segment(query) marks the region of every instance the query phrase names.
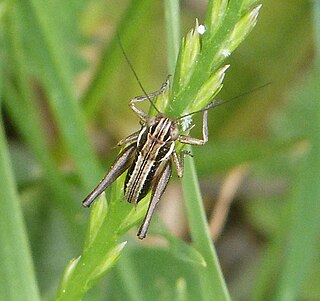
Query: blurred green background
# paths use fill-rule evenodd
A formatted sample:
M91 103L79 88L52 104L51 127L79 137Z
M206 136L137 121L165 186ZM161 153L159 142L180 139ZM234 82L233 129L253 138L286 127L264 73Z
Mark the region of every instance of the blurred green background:
M52 300L66 265L70 259L80 254L89 212L81 207L81 201L109 167L118 152L114 147L118 141L139 128L138 120L127 105L130 99L142 93L120 51L115 32L119 31L129 57L147 92L156 91L168 75L164 8L162 1L64 0L31 1L2 1L0 6L1 62L0 90L2 115L0 204L1 264L6 265L8 253L15 259L24 261L24 252L29 252L24 231L17 236L11 235L7 228L20 219L21 207L33 262L28 262L29 273L34 265L42 300ZM209 143L193 150L211 231L227 283L233 300L320 300L320 202L320 141L319 72L320 10L318 1L265 0L256 26L250 35L226 61L230 65L219 98L227 100L270 82L271 84L246 95L209 113ZM190 286L188 300L196 300L197 277L192 273L192 265L174 258L161 238L149 236L143 243L136 241L134 229L127 238L129 242L118 264L88 295L85 300L137 300L171 300L178 280L178 287ZM175 175L158 209L160 217L174 235L190 242L190 236L185 216L179 181ZM184 36L194 24L195 17L203 20L207 1L181 0L181 31ZM15 275L5 275L3 266L0 276L2 292ZM125 268L129 266L137 271L138 279L128 279ZM21 241L21 249L12 249L9 242ZM192 131L194 136L202 134L199 126ZM142 290L133 294L132 285Z

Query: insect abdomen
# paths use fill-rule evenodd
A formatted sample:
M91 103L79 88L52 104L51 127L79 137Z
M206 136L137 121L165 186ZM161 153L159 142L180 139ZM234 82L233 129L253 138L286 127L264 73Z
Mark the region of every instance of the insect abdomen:
M124 189L125 191L125 197L128 202L136 204L143 198L145 197L150 190L156 172L160 163L161 162L156 162L152 160L143 160L142 156L138 155L129 169L126 177Z

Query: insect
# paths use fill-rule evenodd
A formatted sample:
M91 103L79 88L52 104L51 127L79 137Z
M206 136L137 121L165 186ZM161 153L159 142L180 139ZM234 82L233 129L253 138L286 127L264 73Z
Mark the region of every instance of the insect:
M127 201L135 205L151 191L151 197L147 212L137 234L139 239L145 238L147 233L154 210L165 190L172 173L172 164L176 169L179 177L183 177L184 163L184 156L191 154L185 150L178 153L175 149L176 142L193 145L204 145L208 140L208 128L207 119L208 109L221 104L222 103L216 101L211 103L202 110L173 119L167 117L156 109L158 114L152 117L142 110L137 107L137 103L147 100L155 107L151 99L163 93L169 87L169 80L167 80L158 91L142 96L136 97L130 101L129 105L133 111L141 119L141 129L122 140L117 145L124 148L117 157L110 169L101 181L85 199L82 203L84 207L90 207L94 200L118 178L123 173L128 169L124 185L124 196ZM179 134L179 121L183 118L198 112L203 112L202 139L195 138L188 135Z
M137 235L139 239L145 239L153 213L158 203L166 188L172 173L172 164L176 169L179 177L183 177L185 155L193 156L189 152L184 150L177 152L175 147L177 142L184 144L197 145L204 145L208 140L208 109L225 104L270 84L268 83L252 90L225 101L215 100L208 104L205 108L179 117L174 119L169 118L159 111L151 99L158 96L170 87L168 78L159 90L153 93L147 94L140 81L122 45L120 37L118 34L119 45L128 64L143 92L145 96L139 96L132 99L129 104L134 113L140 118L141 129L122 140L117 145L124 148L116 158L110 169L99 183L87 197L83 200L82 205L88 209L98 196L105 190L123 173L128 169L124 185L124 196L127 201L135 205L151 191L151 197L147 211L142 224L139 229ZM202 139L195 138L188 135L180 134L179 129L179 121L184 118L203 111L202 132ZM150 101L151 106L159 113L155 116L150 116L145 112L137 107L137 103L141 102L146 100Z

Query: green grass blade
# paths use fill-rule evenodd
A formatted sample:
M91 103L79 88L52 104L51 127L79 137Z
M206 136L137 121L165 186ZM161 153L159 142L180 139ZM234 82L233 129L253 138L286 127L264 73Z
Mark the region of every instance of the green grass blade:
M1 207L0 214L0 240L1 244L0 253L0 299L8 301L35 301L40 300L40 297L37 285L30 252L27 235L24 227L23 218L15 186L13 173L10 164L10 160L3 128L2 117L0 123L0 179L1 177L0 190Z
M210 82L207 80L214 75L213 72L216 72L222 63L243 40L254 26L261 6L253 7L246 7L243 0L237 0L225 1L227 4L215 7L210 1L208 8L208 14L204 23L206 31L204 33L200 47L201 51L193 51L196 55L191 56L186 60L179 60L176 69L172 90L172 97L173 101L170 108L172 112L167 112L174 117L179 116L184 113L186 109L192 111L199 110L209 103L213 96L209 98L206 104L202 104L201 102L193 103L197 98L200 89ZM183 49L192 47L187 44L187 39L185 39L180 50L180 59L183 58ZM215 18L210 18L213 13L221 14L220 21L221 24L215 24ZM196 40L197 31L196 27L191 35L190 40ZM189 69L185 79L183 75L182 69ZM213 88L207 87L209 94ZM186 66L192 61L192 66ZM218 91L220 89L215 89L211 92ZM209 86L213 86L211 82Z
M144 298L142 298L143 292L144 291L139 284L139 275L137 275L135 268L132 261L133 259L131 252L126 252L121 258L116 267L118 273L121 280L124 285L123 286L124 291L122 292L126 298L127 300L134 301L144 300Z
M319 45L317 45L317 54L314 69L309 80L300 96L299 100L309 101L312 114L305 117L308 121L309 130L308 135L310 146L310 150L303 160L296 178L294 193L291 200L293 207L292 217L291 218L292 222L289 228L289 239L287 247L287 253L281 275L275 300L296 300L300 299L301 290L306 279L312 263L318 254L317 242L319 238L320 218L320 208L319 204L320 188L319 180L320 178L320 137L319 133L320 115L320 105L319 101L313 101L318 99L320 94L320 89L319 85L320 75L319 69L320 63L320 58ZM318 26L320 14L320 2L314 2L314 22L317 41L319 43L319 28Z
M64 276L57 294L56 300L62 301L66 300L81 300L88 290L113 266L120 255L125 244L119 244L118 241L123 234L136 223L141 220L146 209L148 199L142 201L136 209L132 207L129 203L123 201L123 192L122 190L124 177L121 177L113 186L107 213L102 215L96 213L96 211L100 211L101 207L105 208L105 200L103 195L96 201L91 210L91 219L102 219L100 220L92 220L93 224L97 226L94 228L90 227L89 232L82 255L75 260L66 268ZM135 284L132 289L136 290ZM132 223L128 227L127 223ZM98 230L97 225L100 225Z
M173 74L176 65L176 61L179 51L181 37L180 36L180 25L179 10L180 12L179 5L179 1L173 0L165 0L165 9L166 27L167 37L168 51L167 49L168 55L168 66L169 74Z
M28 146L40 163L45 173L45 180L49 188L50 192L57 201L57 205L61 208L63 213L69 215L68 221L71 221L74 214L70 215L74 209L72 202L65 202L72 199L70 192L55 163L51 155L42 126L40 112L34 100L35 98L28 84L28 68L22 40L21 27L21 20L16 13L17 9L11 9L11 15L7 17L6 38L6 43L8 55L8 63L16 75L17 81L15 87L7 77L4 82L5 106L12 119Z
M198 173L204 176L212 174L212 170L211 166L214 166L214 173L225 172L244 163L254 163L267 158L271 158L276 155L287 152L291 149L298 146L304 139L296 137L291 139L278 141L261 141L258 139L243 139L240 141L232 141L216 139L215 141L210 141L203 147L197 147L193 148L193 152L197 166ZM201 160L201 158L206 158L206 160ZM210 157L206 155L210 153Z
M308 122L313 124L313 129L310 133L310 141L311 147L310 151L302 163L300 171L297 175L294 185L295 189L291 201L294 209L291 218L292 222L289 228L289 239L287 247L287 255L285 260L276 300L297 300L308 272L311 267L311 264L318 251L316 242L318 241L320 224L320 208L319 204L320 188L319 182L320 176L320 138L319 133L320 111L320 105L318 101L311 104L314 108L312 118L308 116ZM313 77L310 84L309 90L304 97L306 100L311 99L316 99L320 95L319 82L320 76L319 72L313 72Z
M185 162L185 170L183 180L182 178L184 198L187 209L187 213L190 227L193 244L203 257L207 265L200 273L202 288L203 300L230 300L229 294L221 271L217 256L210 237L201 195L195 168L193 160L187 159ZM169 53L169 67L176 61L177 52L172 51L175 49L174 45L179 44L178 23L179 22L167 19L167 28L169 49L173 49ZM179 14L177 4L175 6L174 1L166 1L166 15L174 19L179 19Z
M63 214L67 217L67 221L71 223L75 231L79 231L79 224L75 222L75 217L74 213L75 209L74 203L70 201L74 198L73 197L67 184L60 173L59 174L57 165L51 156L50 151L47 147L43 134L41 130L41 125L38 121L37 114L35 111L34 103L31 99L28 103L24 102L23 96L19 97L9 81L5 81L5 91L4 91L6 99L5 105L12 120L21 135L41 165L45 175L44 179L49 190L50 194L55 201L53 205L60 209Z
M41 46L38 59L40 63L42 75L41 79L49 98L49 103L56 120L64 141L75 164L79 172L80 177L84 186L88 191L94 186L101 175L99 172L99 167L90 145L89 141L85 128L84 117L76 100L72 87L73 81L69 64L64 53L63 43L59 34L58 23L54 22L54 15L46 8L46 2L38 0L31 0L19 5L20 14L24 16L30 21L29 27L37 36L38 42Z
M128 204L119 201L123 198L123 182L124 178L120 176L120 179L113 184L108 209L106 215L94 214L96 210L98 210L102 200L96 202L93 208L92 223L95 227L90 230L84 250L81 256L71 262L67 268L57 295L57 300L79 300L83 297L87 290L93 286L102 275L106 273L118 258L125 244L116 244L121 235L135 224L142 219L147 204L148 198L140 202L136 211ZM199 268L198 271L202 278L202 292L204 299L209 299L220 298L220 300L229 300L229 295L225 286L224 282L213 246L208 231L196 177L193 166L190 162L186 164L187 170L185 180L193 190L192 192L186 191L190 199L186 201L191 207L192 230L195 248L200 252L207 264L207 268ZM176 45L180 42L175 40L178 35L178 26L176 25L175 33L168 37L170 45ZM166 15L179 17L178 9L178 5L172 5ZM200 40L199 33L195 32L195 38L197 43L194 49L197 51ZM218 70L218 75L212 74L222 81L224 71ZM175 55L169 61L171 65L175 61L177 54L171 51L171 55ZM201 220L197 228L194 221L199 219ZM195 53L187 50L187 57ZM102 76L106 67L102 65L102 73L98 77ZM129 290L137 291L136 284ZM169 11L175 9L175 13ZM171 24L179 24L176 22L172 22ZM238 24L238 19L234 20ZM100 93L99 89L95 92ZM174 46L170 47L175 50ZM171 4L167 1L167 5Z
M265 300L266 296L270 295L270 288L279 280L274 276L282 262L282 243L287 233L288 226L289 220L288 208L286 206L281 213L281 224L278 231L275 236L273 236L271 241L268 246L264 252L255 272L253 287L249 301L256 301Z
M191 233L192 241L196 249L201 253L207 264L207 266L200 274L204 300L231 300L223 277L218 259L208 230L208 226L202 200L195 168L194 161L189 158L186 158L185 163L185 171L184 176L182 179L184 199L186 206L188 219Z
M87 90L82 99L82 101L87 116L91 116L95 112L99 111L99 108L108 92L108 88L111 76L123 59L123 56L120 49L117 35L115 34L112 40L103 51L100 63ZM134 40L138 35L143 24L143 20L148 16L148 12L153 2L152 0L132 0L126 12L122 18L118 27L120 37L123 44L126 45Z

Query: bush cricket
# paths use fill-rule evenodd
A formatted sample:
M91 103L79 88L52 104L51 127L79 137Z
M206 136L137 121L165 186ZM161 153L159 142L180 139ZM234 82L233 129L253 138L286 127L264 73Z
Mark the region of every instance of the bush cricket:
M189 154L186 150L179 153L175 150L175 145L178 140L181 144L202 145L208 141L208 132L207 117L208 109L221 104L219 101L212 102L202 110L190 113L174 119L170 119L157 110L158 114L152 117L135 105L141 101L148 100L154 105L151 99L164 92L169 87L169 80L167 80L157 92L134 98L130 101L129 105L135 114L140 118L142 126L140 130L130 135L118 143L119 146L124 148L115 160L113 164L102 180L84 200L82 203L84 207L89 207L96 198L106 189L124 172L128 169L124 186L124 196L127 201L135 205L151 190L151 198L148 209L143 222L137 234L138 238L142 239L146 237L146 234L149 227L152 215L160 199L166 188L172 173L172 164L176 169L179 177L183 177L184 161L184 156ZM202 139L194 138L188 135L183 135L179 133L178 120L199 112L203 112Z
M184 163L184 156L191 154L184 150L178 152L175 147L177 141L183 144L198 145L204 145L208 140L208 110L214 107L227 103L263 87L271 83L269 83L235 97L226 101L214 100L203 109L172 119L167 117L157 109L152 99L169 89L169 77L158 91L147 94L140 81L133 67L124 50L119 37L119 43L123 54L129 66L142 90L145 94L134 98L128 103L133 111L140 119L141 129L122 140L117 145L124 148L116 158L110 169L99 183L87 197L83 200L82 205L88 208L101 193L105 190L123 173L128 169L124 185L124 196L127 201L135 205L151 191L151 197L146 214L137 234L139 239L145 238L147 233L154 210L165 190L172 173L172 164L175 168L179 177L183 177ZM179 129L179 121L184 118L203 111L202 132L202 139L195 138L188 135L180 134ZM157 116L150 116L145 112L136 106L140 102L148 100L157 113Z

